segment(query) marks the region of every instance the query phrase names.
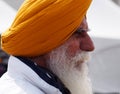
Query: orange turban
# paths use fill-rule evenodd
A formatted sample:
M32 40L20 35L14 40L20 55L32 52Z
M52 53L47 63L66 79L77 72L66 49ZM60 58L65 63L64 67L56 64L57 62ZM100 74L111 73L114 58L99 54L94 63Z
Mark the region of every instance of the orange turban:
M86 14L88 8L91 2L91 0L25 0L18 12L14 21L11 26L7 31L2 34L2 42L1 40L2 45L2 49L9 54L17 56L26 56L28 57L41 55L46 53L59 46L67 40L79 26L82 20Z

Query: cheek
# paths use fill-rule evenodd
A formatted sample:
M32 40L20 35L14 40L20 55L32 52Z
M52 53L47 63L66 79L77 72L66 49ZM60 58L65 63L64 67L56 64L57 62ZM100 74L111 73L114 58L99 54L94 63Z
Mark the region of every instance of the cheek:
M80 46L78 41L75 41L71 42L68 46L67 51L66 49L67 52L66 53L69 58L70 56L70 58L75 56L76 54L76 53L80 52Z

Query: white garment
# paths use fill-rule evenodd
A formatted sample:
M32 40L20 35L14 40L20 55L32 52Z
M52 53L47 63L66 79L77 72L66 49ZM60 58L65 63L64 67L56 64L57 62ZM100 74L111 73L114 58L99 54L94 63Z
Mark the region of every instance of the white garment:
M21 61L15 57L11 56L10 57L8 64L8 69L6 73L0 78L0 94L62 94L60 90L55 87L54 87L50 85L37 75L31 68L26 65Z

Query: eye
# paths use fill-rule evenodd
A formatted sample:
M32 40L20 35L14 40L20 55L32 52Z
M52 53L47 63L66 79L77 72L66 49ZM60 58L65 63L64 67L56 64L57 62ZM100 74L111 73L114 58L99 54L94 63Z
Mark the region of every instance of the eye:
M80 28L78 29L77 29L75 33L78 33L79 34L83 32L87 32L91 30L88 29Z

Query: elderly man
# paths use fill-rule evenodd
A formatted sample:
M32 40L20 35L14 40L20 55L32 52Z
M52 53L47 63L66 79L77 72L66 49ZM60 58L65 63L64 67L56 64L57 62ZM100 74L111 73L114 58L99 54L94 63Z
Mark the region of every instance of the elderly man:
M88 29L86 18L86 13L89 6L92 0L26 0L20 8L14 21L10 28L2 34L2 49L6 52L11 55L9 59L7 72L4 74L0 80L0 94L92 94L91 84L88 77L88 72L86 63L89 59L89 52L94 50L94 46L91 39L87 33Z

